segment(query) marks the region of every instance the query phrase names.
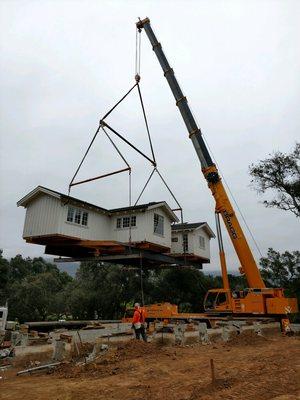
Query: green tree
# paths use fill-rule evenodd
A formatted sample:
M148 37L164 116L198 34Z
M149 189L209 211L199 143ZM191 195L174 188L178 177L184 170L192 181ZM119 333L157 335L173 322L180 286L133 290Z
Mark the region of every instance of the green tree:
M250 166L250 174L252 177L252 183L257 192L263 194L268 191L275 192L275 197L270 200L264 200L265 207L273 207L292 212L298 217L300 216L300 143L296 143L294 150L289 154L285 154L281 152L276 152L268 158Z
M284 253L280 253L269 247L268 251L267 256L260 259L261 272L264 279L268 286L273 287L281 287L285 289L288 296L295 296L298 298L298 302L300 305L300 251L295 251L291 252L285 251Z
M181 312L198 312L203 310L203 303L206 292L212 286L213 277L204 275L202 272L194 269L167 269L159 272L156 278L156 282L152 298L152 301L157 302L166 301L178 305Z
M9 262L3 256L3 252L4 251L0 250L0 305L4 305L6 303L8 295L8 291L9 271Z
M4 258L1 250L0 255L0 300L3 305L8 301L9 319L18 319L22 322L30 320L44 320L52 316L59 317L67 312L67 304L66 300L67 294L65 289L72 281L72 277L65 273L60 271L56 265L48 262L42 258L28 258L24 259L21 255L17 255L10 260Z

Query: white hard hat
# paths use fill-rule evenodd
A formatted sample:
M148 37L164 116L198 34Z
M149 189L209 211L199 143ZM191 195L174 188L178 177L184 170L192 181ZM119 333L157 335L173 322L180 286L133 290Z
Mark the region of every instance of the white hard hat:
M140 304L139 303L135 303L134 306L135 307L140 307Z

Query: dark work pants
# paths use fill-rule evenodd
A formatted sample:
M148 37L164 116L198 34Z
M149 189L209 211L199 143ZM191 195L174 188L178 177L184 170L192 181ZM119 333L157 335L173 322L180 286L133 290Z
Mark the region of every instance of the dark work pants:
M142 325L141 328L135 329L137 328L134 328L136 337L136 339L140 340L140 337L142 337L143 341L147 342L147 337L145 329Z

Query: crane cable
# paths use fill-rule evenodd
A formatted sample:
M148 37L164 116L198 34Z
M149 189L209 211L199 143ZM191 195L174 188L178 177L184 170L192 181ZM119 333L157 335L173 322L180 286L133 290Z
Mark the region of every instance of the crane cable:
M234 195L229 186L221 169L218 164L210 146L205 136L202 131L202 136L204 141L206 145L209 150L213 160L228 190L237 209L240 214L243 221L246 227L260 256L263 257L263 255L251 229L246 220L246 219L243 214ZM190 106L192 114L198 126L200 126L194 113L191 106Z

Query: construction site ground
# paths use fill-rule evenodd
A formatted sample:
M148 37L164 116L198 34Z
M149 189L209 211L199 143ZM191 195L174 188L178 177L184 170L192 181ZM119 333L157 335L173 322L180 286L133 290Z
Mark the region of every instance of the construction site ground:
M147 343L132 340L112 346L93 363L79 366L72 362L61 365L50 373L42 372L32 375L16 376L16 372L28 365L28 359L20 359L14 367L0 373L0 400L26 400L34 398L46 400L103 400L159 400L197 400L226 399L261 400L273 399L280 400L293 400L300 399L300 336L282 336L278 331L270 330L263 333L263 337L257 336L253 331L245 332L225 343L218 339L210 345L188 342L183 346L174 346L166 341ZM210 359L214 360L216 380L212 383L211 376Z

